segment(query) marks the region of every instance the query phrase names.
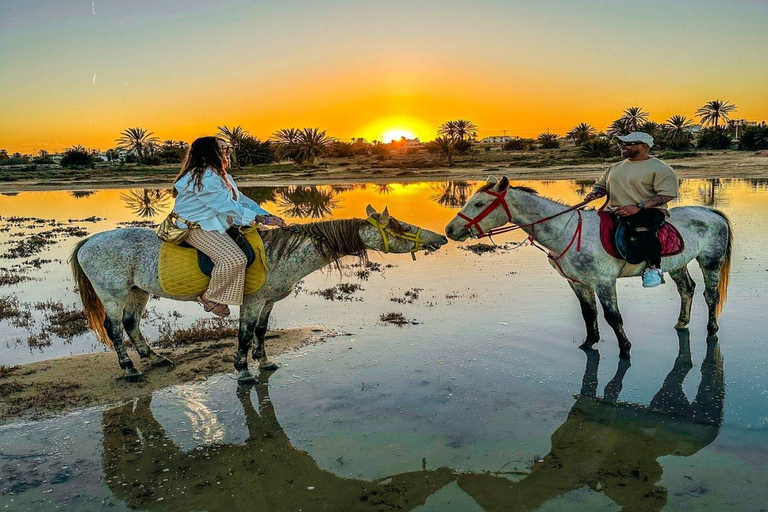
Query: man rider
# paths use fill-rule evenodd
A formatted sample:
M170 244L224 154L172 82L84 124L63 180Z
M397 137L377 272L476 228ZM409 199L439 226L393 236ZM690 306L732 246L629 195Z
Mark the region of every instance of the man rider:
M595 184L593 190L584 198L589 201L608 195L608 209L620 217L635 234L639 249L645 258L647 266L642 275L643 287L655 287L662 283L661 252L661 245L655 234L670 215L666 204L679 195L678 178L673 169L662 161L648 154L653 144L653 137L646 132L633 132L625 136L619 136L619 146L623 160L610 166L604 174Z

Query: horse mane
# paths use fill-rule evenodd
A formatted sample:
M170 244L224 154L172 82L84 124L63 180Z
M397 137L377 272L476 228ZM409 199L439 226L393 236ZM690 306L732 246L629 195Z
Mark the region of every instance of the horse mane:
M297 224L275 229L260 231L266 252L278 260L288 257L301 247L307 240L311 241L317 251L332 260L331 265L341 270L339 259L344 256L349 255L357 257L363 265L368 263L367 249L360 235L360 229L368 223L362 218L345 219L322 221L304 224Z

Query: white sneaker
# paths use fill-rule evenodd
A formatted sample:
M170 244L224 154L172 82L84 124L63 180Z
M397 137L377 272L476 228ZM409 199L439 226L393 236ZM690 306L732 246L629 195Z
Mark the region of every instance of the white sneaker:
M653 267L645 269L642 274L642 285L647 288L654 287L661 285L663 281L662 276L663 274L661 270Z

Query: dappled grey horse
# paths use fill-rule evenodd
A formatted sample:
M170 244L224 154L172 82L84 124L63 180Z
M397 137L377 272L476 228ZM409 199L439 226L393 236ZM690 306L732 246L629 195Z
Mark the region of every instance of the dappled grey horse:
M240 311L240 325L234 365L239 374L238 382L246 385L255 381L248 369L247 357L249 349L253 346L253 357L261 369L274 370L278 367L267 357L264 346L269 316L275 302L288 296L298 281L314 271L330 265L339 266L339 259L345 256L354 256L367 263L367 250L397 253L412 253L418 250L434 250L448 242L444 236L392 218L386 208L380 215L369 204L366 219L332 220L269 230L261 232L269 270L264 286L256 292L245 296ZM147 358L153 366L167 365L171 361L153 351L140 331L139 324L150 295L183 301L196 301L196 296L173 296L164 291L159 283L158 264L160 241L151 229L127 228L98 233L79 242L72 253L71 266L82 300L89 326L103 342L115 348L120 366L130 381L140 380L141 372L135 368L123 343L124 328L142 359ZM254 335L258 342L253 345Z
M549 252L549 261L568 281L580 302L587 332L582 348L591 348L599 339L595 293L601 304L605 318L616 334L621 358L630 358L631 344L624 331L616 293L616 280L620 277L639 276L645 265L631 265L608 254L603 247L600 237L600 221L597 211L576 211L556 201L540 196L532 189L525 187L511 187L507 176L499 180L492 176L466 203L459 214L446 226L446 233L450 239L461 241L485 234L508 223L516 224ZM695 206L671 208L669 220L679 231L685 242L684 250L676 255L663 258L662 266L675 282L681 297L681 309L676 328L683 328L689 324L694 284L686 265L695 258L703 272L705 287L704 296L709 309L708 332L713 335L718 329L717 318L726 299L729 278L733 237L730 223L726 216L718 210Z

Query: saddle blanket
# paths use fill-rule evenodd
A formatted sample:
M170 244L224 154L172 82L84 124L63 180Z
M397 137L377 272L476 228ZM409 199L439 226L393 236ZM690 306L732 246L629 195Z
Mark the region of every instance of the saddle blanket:
M600 223L600 236L603 247L608 254L618 259L624 259L616 248L615 241L615 234L618 224L615 217L612 213L605 211L599 211ZM665 222L656 234L662 246L662 256L673 256L681 253L684 249L684 240L678 230L670 222Z
M198 296L207 289L210 278L201 272L198 261L198 253L196 249L163 242L160 247L159 258L159 279L161 287L167 294L179 296ZM251 294L262 288L266 280L268 269L266 263L266 257L262 240L256 229L242 231L245 237L251 245L255 254L254 262L247 268L244 293Z

